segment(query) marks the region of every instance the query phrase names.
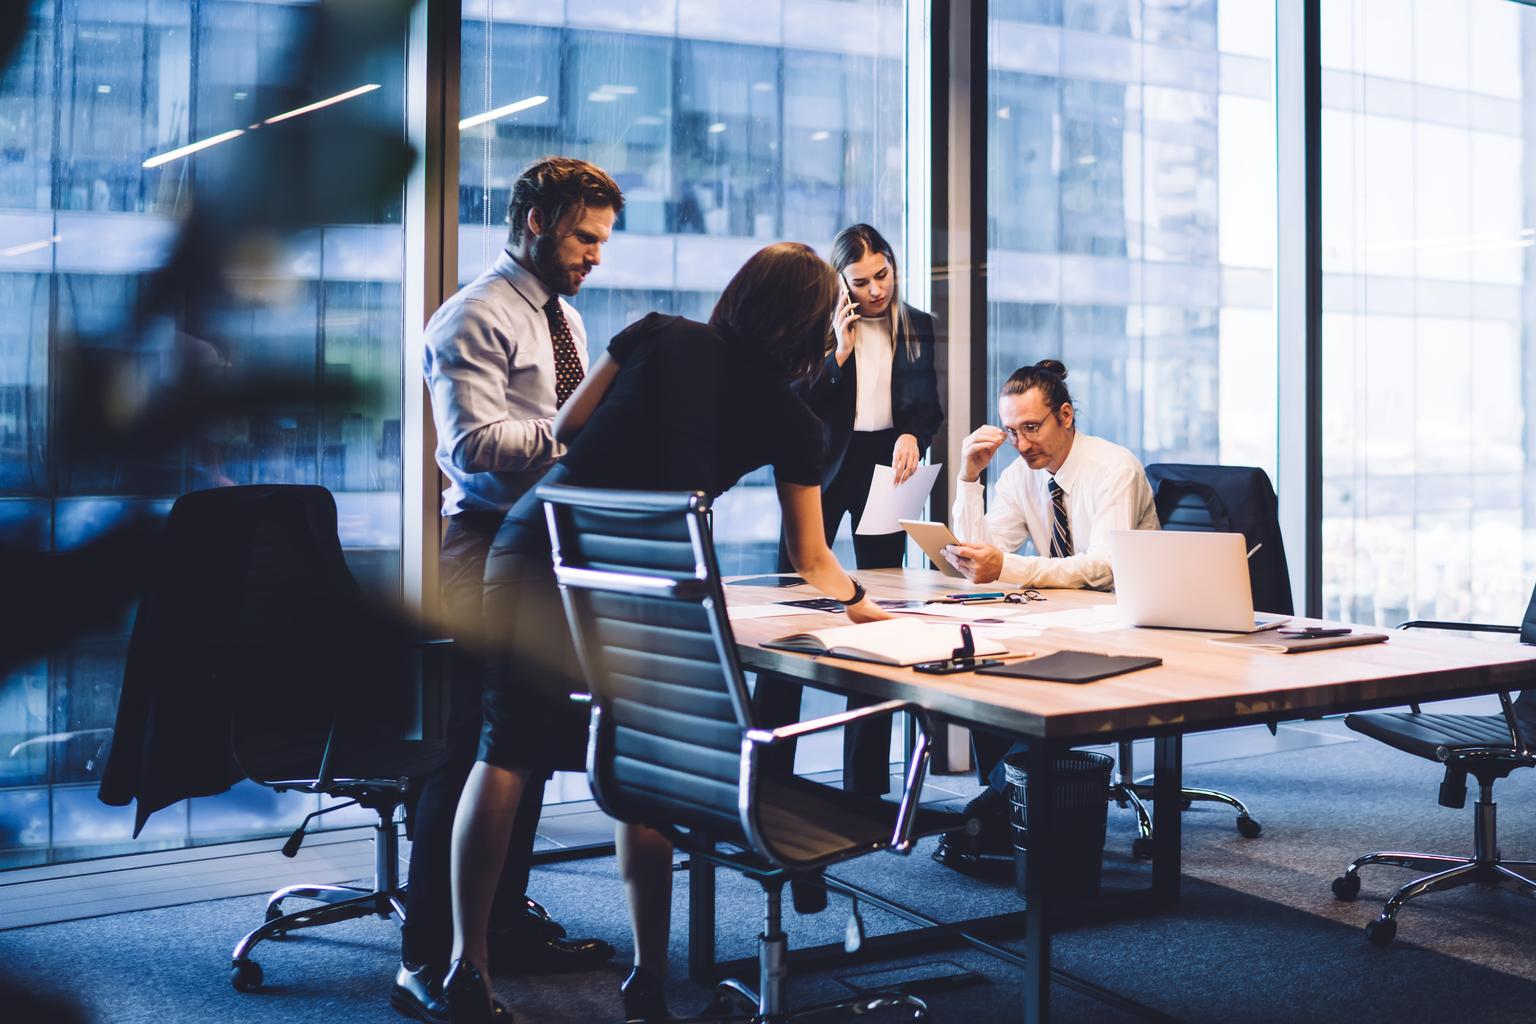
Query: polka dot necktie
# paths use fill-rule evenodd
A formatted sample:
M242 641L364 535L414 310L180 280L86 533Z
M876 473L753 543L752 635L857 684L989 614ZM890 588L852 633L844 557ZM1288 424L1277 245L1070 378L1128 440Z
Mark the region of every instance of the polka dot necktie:
M557 408L562 407L583 379L584 371L579 358L572 333L556 294L543 307L548 320L553 346L556 381Z
M1050 558L1064 558L1073 555L1073 546L1067 516L1063 489L1051 478L1048 482L1048 489L1051 495L1053 508L1053 527L1050 548Z

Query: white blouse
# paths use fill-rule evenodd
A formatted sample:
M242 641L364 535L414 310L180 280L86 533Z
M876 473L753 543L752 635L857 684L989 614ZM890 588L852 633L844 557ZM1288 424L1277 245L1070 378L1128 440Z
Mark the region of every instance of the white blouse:
M887 317L883 316L878 319L861 319L855 323L854 351L857 387L854 431L877 431L891 429L894 425L891 400L892 374L894 350Z

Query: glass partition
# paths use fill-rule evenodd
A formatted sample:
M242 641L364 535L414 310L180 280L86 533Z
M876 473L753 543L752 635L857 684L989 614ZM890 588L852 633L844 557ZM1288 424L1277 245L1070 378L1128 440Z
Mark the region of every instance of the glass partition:
M196 323L175 316L122 353L134 384L151 390L188 363L220 376L277 367L316 381L355 382L369 392L368 412L339 412L314 402L213 422L168 459L111 461L69 457L53 431L61 401L59 368L77 332L101 338L130 314L194 199L215 200L206 187L242 159L241 134L316 97L293 97L284 85L318 7L309 1L197 0L179 4L33 1L31 29L0 84L0 435L0 537L46 550L76 546L131 505L165 510L177 494L200 488L256 482L319 483L335 491L348 561L363 584L385 594L398 594L401 576L400 413L402 213L399 197L377 209L349 211L293 240L237 282L236 296ZM287 830L315 801L243 785L220 797L190 801L154 816L142 841L129 847L133 809L104 807L96 798L103 743L113 723L129 620L0 679L0 867ZM404 127L404 38L397 52L376 59L340 102L361 104Z
M1533 309L1529 296L1533 269L1536 131L1526 97L1536 71L1536 10L1507 0L1343 0L1322 6L1323 352L1323 613L1330 617L1389 626L1410 618L1518 622L1536 576L1536 479L1530 421Z
M996 392L1013 369L1051 357L1066 363L1081 429L1127 447L1146 463L1181 462L1257 465L1274 477L1276 357L1273 307L1276 189L1272 72L1275 0L1010 0L989 4L988 225L987 422L996 422ZM991 479L1017 454L1004 448Z
M505 243L509 186L527 163L550 152L581 157L606 168L626 192L626 206L600 266L574 301L583 316L594 359L616 332L653 309L705 321L722 286L753 251L776 240L802 240L826 255L836 231L859 220L877 224L900 252L905 236L905 74L906 4L900 0L784 0L748 5L722 5L675 0L644 4L595 3L556 8L510 0L474 0L465 4L461 111L459 276L467 282L492 262ZM729 574L774 570L779 520L769 472L764 470L726 494L715 519L722 571Z

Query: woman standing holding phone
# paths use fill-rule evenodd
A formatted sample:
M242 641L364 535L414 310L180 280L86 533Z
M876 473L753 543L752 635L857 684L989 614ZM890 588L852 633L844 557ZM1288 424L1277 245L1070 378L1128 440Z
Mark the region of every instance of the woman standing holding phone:
M915 472L943 418L935 369L933 317L901 301L896 258L889 242L872 226L860 223L846 228L834 238L830 263L838 273L839 299L833 319L835 342L816 378L796 388L823 423L825 446L821 506L827 546L831 547L845 514L855 529L865 509L875 465L891 465L896 483L904 482ZM844 788L863 794L884 794L889 788L890 719L850 725L844 748ZM906 533L869 535L853 533L857 568L900 568L903 563ZM759 710L773 721L798 720L800 686L776 675L757 697ZM780 571L789 570L788 551L781 539ZM850 708L870 702L850 697Z
M871 225L857 224L842 231L833 242L831 262L839 277L840 298L834 319L835 347L824 362L821 375L803 388L807 403L823 422L827 445L822 484L822 510L828 544L832 544L845 513L855 527L862 516L875 465L891 465L896 483L905 482L917 468L943 418L935 369L934 327L932 317L901 300L895 256L887 240ZM902 566L906 534L899 532L881 535L853 535L858 568L893 568Z

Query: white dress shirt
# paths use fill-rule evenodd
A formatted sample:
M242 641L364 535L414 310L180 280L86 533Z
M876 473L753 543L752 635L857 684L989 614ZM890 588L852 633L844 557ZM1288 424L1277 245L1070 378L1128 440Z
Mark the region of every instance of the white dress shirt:
M537 480L564 451L552 435L556 404L554 351L545 305L552 293L545 284L504 251L493 266L448 300L431 317L424 336L424 374L429 387L437 436L436 461L447 481L441 514L448 516L463 510L506 510ZM587 339L580 315L562 297L560 302L583 369L587 367Z
M1004 470L997 482L991 508L984 510L984 490L980 481L957 481L957 494L952 511L954 532L961 542L991 544L1005 552L1000 581L1022 587L1112 589L1113 577L1109 548L1109 531L1124 529L1159 529L1152 491L1141 464L1130 451L1111 442L1078 431L1068 455L1054 479L1063 490L1074 553L1065 559L1014 553L1028 539L1037 552L1049 552L1054 520L1053 502L1047 485L1052 476L1047 470L1032 470L1021 458Z
M855 323L854 351L857 389L853 430L870 432L891 429L894 425L892 409L892 372L894 353L888 318L882 317L875 320L861 319Z

